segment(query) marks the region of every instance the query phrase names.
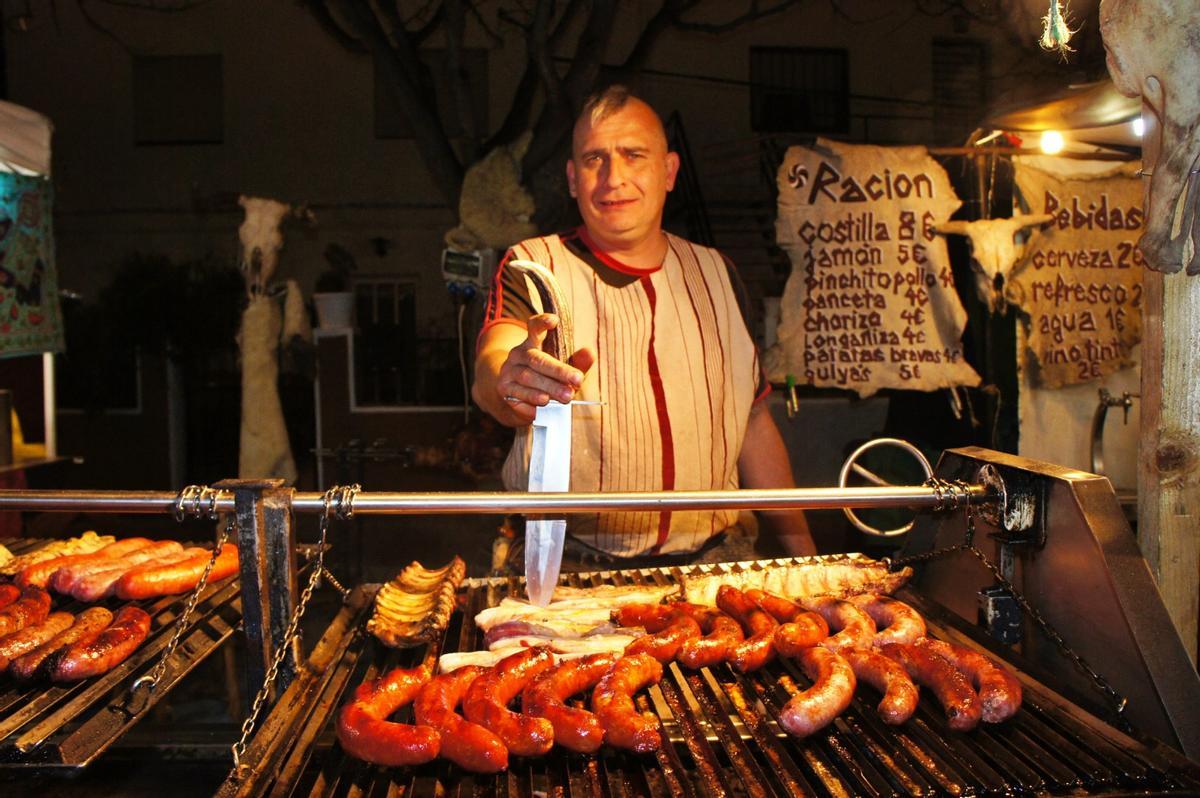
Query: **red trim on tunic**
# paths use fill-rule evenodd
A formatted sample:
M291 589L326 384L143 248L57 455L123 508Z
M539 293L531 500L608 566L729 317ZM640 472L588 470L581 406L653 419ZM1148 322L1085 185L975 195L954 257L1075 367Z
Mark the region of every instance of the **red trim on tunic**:
M642 269L622 263L606 253L591 239L585 228L581 226L576 231L580 239L599 260L611 268L622 273L639 277L651 274L660 270L663 264L647 269Z
M651 328L648 346L648 357L649 377L654 395L662 447L662 490L667 491L673 490L675 486L674 444L661 374L654 346L656 329L655 320L656 298L655 290L648 276L643 276L639 281L646 293L651 311ZM671 511L660 513L659 525L656 543L650 551L657 555L669 536L671 520Z

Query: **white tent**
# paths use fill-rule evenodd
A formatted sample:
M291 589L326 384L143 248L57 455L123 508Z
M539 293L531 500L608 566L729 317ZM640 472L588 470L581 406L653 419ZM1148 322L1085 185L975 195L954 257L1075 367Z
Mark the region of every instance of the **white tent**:
M53 126L47 117L30 109L8 102L0 101L0 171L49 178L51 170L51 154L50 143ZM56 431L56 416L53 353L43 353L43 404L46 456L55 457L57 452Z

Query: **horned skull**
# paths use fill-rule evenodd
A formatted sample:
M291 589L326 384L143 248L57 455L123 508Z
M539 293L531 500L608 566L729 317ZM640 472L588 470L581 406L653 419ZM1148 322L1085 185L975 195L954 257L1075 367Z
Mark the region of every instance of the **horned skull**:
M1118 90L1130 97L1142 97L1145 132L1143 136L1143 175L1145 182L1146 228L1139 245L1151 268L1173 274L1185 266L1188 274L1200 274L1200 180L1200 50L1200 17L1194 0L1101 0L1100 27L1106 49L1108 70Z

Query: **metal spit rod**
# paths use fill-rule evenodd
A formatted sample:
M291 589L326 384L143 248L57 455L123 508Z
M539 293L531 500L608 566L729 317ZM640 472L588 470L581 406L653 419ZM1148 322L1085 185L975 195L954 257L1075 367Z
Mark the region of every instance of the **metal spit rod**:
M618 492L583 492L559 494L539 494L515 492L358 492L353 499L353 513L373 515L412 514L568 513L576 512L726 509L749 510L870 508L901 507L920 509L944 507L946 499L945 491L931 486L887 487L810 488L715 491ZM82 510L117 513L150 514L175 511L178 493L167 492L0 490L0 510L49 511L71 511ZM294 512L324 513L324 493L296 491L290 504ZM235 512L234 492L221 490L214 501L216 512ZM983 485L963 486L972 504L991 499L991 490Z

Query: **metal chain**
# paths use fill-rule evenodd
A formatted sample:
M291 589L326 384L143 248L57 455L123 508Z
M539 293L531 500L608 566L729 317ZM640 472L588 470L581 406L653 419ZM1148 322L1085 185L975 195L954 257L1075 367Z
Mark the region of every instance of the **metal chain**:
M329 574L323 563L330 517L335 515L342 521L353 517L353 497L362 488L357 483L348 487L334 486L327 490L323 497L324 511L320 520L320 534L315 563L310 571L308 582L303 590L283 635L283 641L277 648L262 685L253 702L250 714L243 723L241 737L231 748L235 771L240 771L248 740L252 733L281 666L296 638L298 627L313 593L323 574ZM344 590L335 580L331 580L340 590Z
M1117 717L1124 724L1128 725L1123 714L1128 702L1106 679L1089 665L1065 640L1042 615L974 544L975 524L975 514L968 499L966 507L966 526L963 543L942 548L918 555L895 559L884 559L890 570L912 563L925 562L965 550L974 555L990 573L995 581L1013 596L1018 605L1035 623L1047 639L1080 670L1090 678L1094 685L1112 704ZM954 485L966 488L965 484L957 480Z
M321 569L321 573L323 577L342 597L344 604L349 598L351 591L340 583L329 569L322 565Z
M222 549L236 525L236 514L231 513L213 548L212 554L199 580L191 593L183 610L176 619L172 635L153 670L134 681L130 688L130 708L135 714L143 708L142 704L157 687L188 625L188 621L207 583ZM207 517L211 520L218 520L216 505L219 491L206 487L190 485L180 491L175 504L175 518L181 522L189 514L196 517ZM146 690L145 699L138 699L141 690ZM202 505L206 499L208 503L206 511ZM191 501L190 509L187 502Z

